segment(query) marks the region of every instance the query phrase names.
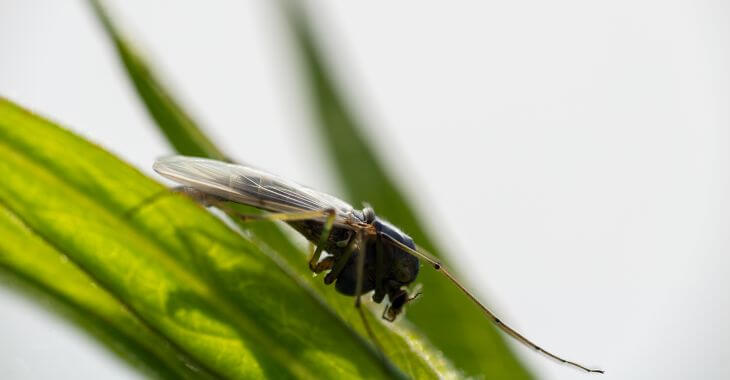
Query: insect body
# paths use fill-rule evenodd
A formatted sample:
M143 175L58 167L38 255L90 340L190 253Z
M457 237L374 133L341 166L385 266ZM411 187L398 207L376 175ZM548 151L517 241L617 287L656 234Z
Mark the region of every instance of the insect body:
M378 344L360 307L360 296L373 290L373 302L380 303L388 296L389 305L384 309L383 318L392 322L403 310L404 306L418 295L409 295L406 287L416 279L419 271L419 259L426 262L442 273L480 307L500 329L522 343L554 359L589 372L601 372L564 359L542 349L502 322L447 271L439 261L416 245L410 237L391 224L377 217L373 209L369 207L359 210L339 199L254 168L207 159L182 156L172 156L157 160L152 167L156 172L183 185L182 190L203 204L219 207L232 216L247 220L256 219L285 221L317 246L309 261L309 269L316 273L328 271L324 279L326 284L335 283L336 291L356 298L356 305L371 339ZM271 213L262 215L243 215L226 206L226 202L235 202L259 208ZM330 256L320 257L325 250Z
M419 260L412 255L393 245L379 243L378 233L397 240L415 250L415 246L412 239L387 222L376 217L371 222L363 217L359 223L371 224L376 233L363 239L361 248L354 251L340 272L332 270L325 278L325 283L329 284L335 281L335 289L344 295L357 296L357 261L362 254L364 261L360 295L373 291L373 301L381 304L386 294L391 303L384 313L384 318L392 322L411 298L404 288L415 280L419 271ZM324 245L323 250L333 255L324 259L313 268L315 272L331 268L340 260L348 255L349 239L356 239L356 234L349 229L335 226L330 233L330 237ZM324 226L322 222L308 220L287 222L294 228L301 233L309 240L315 243L319 241ZM364 212L354 212L355 217L360 218L362 214L368 215L369 209ZM378 253L378 244L382 244Z

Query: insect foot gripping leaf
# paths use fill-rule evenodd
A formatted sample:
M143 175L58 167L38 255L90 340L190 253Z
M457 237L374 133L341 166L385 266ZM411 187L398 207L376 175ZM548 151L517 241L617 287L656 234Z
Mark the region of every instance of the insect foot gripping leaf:
M252 242L245 239L193 202L178 196L162 197L142 208L135 207L166 189L105 151L5 100L0 103L0 223L11 227L0 229L0 265L4 270L37 283L39 288L57 297L86 318L85 328L107 331L121 351L132 352L154 372L172 377L282 378L389 378L402 376L296 280ZM34 272L60 276L53 279L33 277ZM26 251L20 255L21 238Z

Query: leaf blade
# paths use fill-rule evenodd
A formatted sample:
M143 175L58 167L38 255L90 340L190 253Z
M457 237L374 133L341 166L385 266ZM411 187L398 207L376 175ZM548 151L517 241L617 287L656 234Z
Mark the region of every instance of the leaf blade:
M93 280L66 257L33 233L18 217L5 207L0 206L0 228L4 237L0 243L0 268L12 277L13 285L20 286L22 290L35 292L49 300L54 311L60 311L104 342L108 347L122 356L134 366L160 378L214 378L203 369L192 371L197 367L192 360L174 347L143 323L110 294L95 286ZM41 262L52 262L56 265L37 265Z
M284 378L391 377L397 374L386 367L346 326L282 271L254 245L229 229L219 220L185 198L173 196L164 197L131 215L126 214L150 197L167 190L106 152L4 100L0 100L0 174L5 179L0 186L0 201L30 229L81 268L103 289L113 294L146 324L158 331L217 376L236 378L280 377Z

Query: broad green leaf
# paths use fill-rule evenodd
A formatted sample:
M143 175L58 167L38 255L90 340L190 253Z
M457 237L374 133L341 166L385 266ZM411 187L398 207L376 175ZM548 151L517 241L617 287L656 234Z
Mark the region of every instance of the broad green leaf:
M310 90L310 96L318 119L316 124L343 183L353 204L370 203L377 213L402 228L422 246L444 259L445 250L437 249L421 224L409 202L392 179L362 134L363 127L351 112L328 71L323 57L303 11L297 7L297 2L281 1L296 46L300 53L300 65ZM491 378L529 379L529 375L515 358L491 324L477 307L445 279L425 266L418 276L423 286L424 298L407 309L407 318L417 326L457 367L469 375L484 375Z
M148 365L160 365L162 374L196 376L183 370L180 363L220 378L392 378L400 375L303 285L261 249L189 199L175 195L100 148L0 98L0 208L2 266L9 272L34 281L91 321L99 319L99 328L128 340L128 350L138 349Z
M91 277L69 260L66 256L25 225L18 216L2 205L0 209L0 268L7 275L8 283L28 293L34 298L42 298L50 303L53 310L59 312L83 327L132 364L154 376L164 378L212 378L211 374L203 369L182 351L147 325L110 293L99 287Z
M307 266L305 253L291 242L290 238L276 226L268 223L252 224L239 224L260 247L268 248L271 255L279 258L288 271L304 284L313 288L338 315L364 337L367 337L359 314L355 311L353 298L340 295L333 288L324 285L321 277L313 277ZM396 327L381 322L380 318L369 318L367 318L384 350L387 358L409 376L415 378L452 377L456 376L451 365L416 332L404 325ZM158 83L148 65L142 57L138 56L133 60L126 58L133 49L127 39L123 38L103 9L94 1L96 11L115 45L121 61L131 80L135 83L141 76L154 83ZM203 132L192 122L178 122L182 120L191 121L179 107L169 107L163 111L157 111L167 114L177 114L181 116L163 120L155 119L162 130L166 131L166 135L187 134L192 128L197 130L193 135L204 136ZM155 105L163 107L167 104L175 104L173 94L159 86L155 87L155 91L149 91L147 86L136 86L137 91L147 107ZM182 149L177 145L173 144L179 153L214 158L221 158L215 155L195 153L202 151L210 140L204 137L190 149ZM250 208L240 208L246 212L251 213L257 210Z

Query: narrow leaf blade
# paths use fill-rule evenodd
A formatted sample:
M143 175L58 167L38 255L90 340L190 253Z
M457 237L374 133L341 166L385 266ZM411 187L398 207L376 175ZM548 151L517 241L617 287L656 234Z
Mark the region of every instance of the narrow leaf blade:
M105 30L113 42L119 57L125 68L131 81L149 113L172 146L179 152L186 155L215 158L221 160L226 160L225 154L212 143L193 119L182 109L174 98L168 95L168 91L152 72L146 63L124 39L114 26L98 0L90 0L92 7Z
M419 221L413 208L386 170L362 133L363 127L350 110L327 69L325 61L309 26L305 13L292 1L281 1L282 8L288 22L294 42L300 53L300 66L307 85L317 120L316 125L348 194L353 204L368 203L381 215L402 228L414 238L418 244L443 257L444 250L436 248ZM424 299L408 309L407 316L457 367L469 375L485 375L489 377L518 379L530 377L480 310L459 291L438 274L427 267L419 273L419 280L424 286Z

